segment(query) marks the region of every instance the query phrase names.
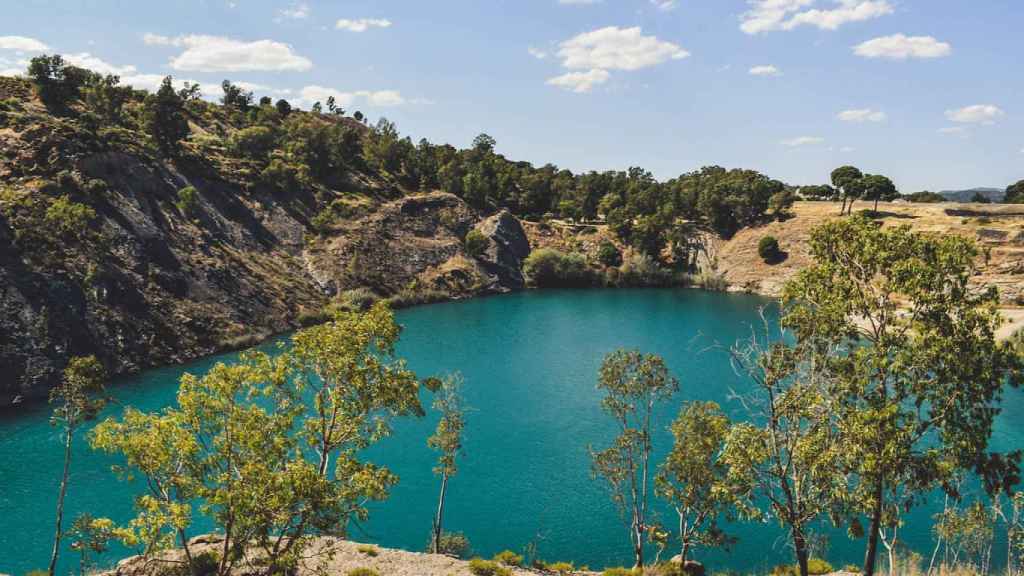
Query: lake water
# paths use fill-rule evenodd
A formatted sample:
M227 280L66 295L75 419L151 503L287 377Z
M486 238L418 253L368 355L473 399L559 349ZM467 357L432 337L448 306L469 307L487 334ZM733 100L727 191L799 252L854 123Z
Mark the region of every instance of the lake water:
M656 439L659 458L671 441L666 427L684 400L715 400L735 415L739 408L728 400L730 390L743 390L747 383L734 374L724 353L714 348L747 336L759 321L758 310L771 302L758 297L687 290L619 290L611 291L542 291L428 306L396 313L405 328L398 351L421 376L462 372L469 412L460 471L450 484L444 528L466 533L476 553L488 556L506 548L519 551L534 541L540 556L549 561L569 560L596 567L631 563L627 533L602 484L590 477L588 445L603 447L615 434L613 425L600 410L595 378L603 355L619 347L633 347L662 355L681 382L681 393L660 413ZM18 574L47 565L62 452L59 432L48 425L48 408L39 406L0 418L0 572ZM402 478L389 500L373 505L370 523L353 530L352 539L414 550L422 549L427 540L439 482L431 472L435 454L424 445L437 420L430 414L424 419L398 422L393 436L371 450L366 457L390 467ZM81 435L76 441L66 519L84 511L122 521L130 517L134 488L117 480L108 469L115 460L89 450ZM782 531L774 524L741 524L732 531L740 540L730 554L700 554L715 569L760 570L789 559ZM204 373L215 362L234 358L229 354L181 366L152 370L119 382L112 389L120 404L150 410L171 404L182 372ZM1020 447L1024 438L1024 396L1010 391L994 440L996 449ZM920 508L910 516L904 535L912 549L930 552L930 509ZM834 531L826 555L835 564L860 561L863 546ZM73 568L75 559L65 552L61 563L65 573ZM657 511L669 526L675 517L659 503ZM106 411L112 415L122 409L116 405ZM113 551L109 561L125 551Z

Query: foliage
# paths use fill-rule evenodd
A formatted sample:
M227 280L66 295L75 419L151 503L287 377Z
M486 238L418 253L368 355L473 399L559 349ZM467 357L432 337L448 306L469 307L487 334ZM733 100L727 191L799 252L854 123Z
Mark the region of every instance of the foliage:
M188 536L194 502L225 536L217 575L227 575L245 557L238 552L249 545L258 548L273 571L293 568L313 534L325 532L344 536L351 520L365 521L369 515L366 502L385 499L397 479L388 469L359 460L363 450L390 434L392 417L422 414L416 377L393 352L400 330L387 306L379 303L365 313L339 312L331 322L296 332L289 348L274 358L262 352L248 353L235 365L218 364L201 378L184 375L175 405L153 414L127 408L120 419L108 419L93 430L91 442L97 448L124 456L127 467L122 471L144 477L148 491L136 498L137 516L125 528L122 539L149 555L177 541L188 552Z
M912 203L940 203L948 201L945 197L938 193L927 191L920 191L904 196L905 199Z
M231 107L243 112L247 111L252 104L253 100L253 95L251 91L247 91L238 86L233 84L228 80L224 80L221 85L223 93L221 103L226 107Z
M113 521L106 518L94 518L91 514L86 513L78 516L72 524L67 534L70 540L70 549L80 554L79 568L80 574L83 576L96 565L92 559L92 555L100 555L107 551L110 541L115 537L115 527Z
M277 145L277 131L272 127L258 125L240 129L233 133L228 140L228 149L240 157L261 161L265 160L269 154Z
M616 285L630 287L663 287L672 285L675 279L672 272L658 265L656 261L646 254L635 252L631 252L625 256L616 276Z
M980 192L975 192L975 194L971 197L970 202L975 203L981 203L988 204L992 201L986 196Z
M142 116L143 124L146 130L164 153L172 154L177 151L179 141L187 137L190 131L184 110L184 99L173 89L171 76L167 76L163 80L160 87L155 94L147 95L144 101Z
M607 482L612 500L618 507L629 529L630 539L637 566L644 566L644 539L647 522L650 458L652 449L651 421L656 405L669 399L679 388L679 382L669 374L662 358L637 351L618 350L606 356L600 369L597 388L604 393L602 408L615 422L620 433L609 448L599 451L591 449L592 473Z
M461 558L465 558L471 554L471 545L469 539L461 532L451 532L443 531L439 540L438 553ZM434 539L433 534L427 548L430 551L433 547Z
M58 111L65 111L71 103L79 98L81 89L94 74L87 70L70 65L59 54L49 55L45 54L31 58L27 71L27 75L34 82L41 100L49 107Z
M64 446L63 471L58 493L55 532L53 547L48 572L49 576L54 576L62 539L64 535L62 529L64 506L72 454L71 449L73 438L78 428L85 422L94 418L106 403L106 399L102 396L106 376L104 369L95 356L73 357L64 369L61 381L50 390L49 402L56 405L51 418L51 425L62 427ZM89 538L79 533L79 541L84 543Z
M758 243L758 254L765 263L774 263L780 260L782 253L777 239L772 236L763 236Z
M462 380L460 375L448 376L443 382L436 382L438 389L434 391L435 397L431 407L441 415L435 431L427 440L428 447L439 452L437 464L433 472L441 477L441 484L437 510L432 524L432 553L440 553L441 544L443 513L449 479L457 473L456 459L462 450L463 434L465 423L465 407L461 394Z
M181 213L190 216L194 216L198 207L199 198L197 189L191 185L179 189L177 193L178 198L175 204Z
M363 567L359 567L346 572L346 576L379 576L379 574L376 570L369 568Z
M86 233L89 225L96 217L96 212L89 206L72 201L68 196L61 196L48 206L45 213L44 222L46 229L51 231L61 237L81 239Z
M490 240L479 231L475 229L468 232L464 241L464 246L467 254L474 258L481 258L490 245Z
M573 572L574 568L572 563L564 562L555 562L546 564L544 570L547 572L563 575Z
M622 253L614 243L608 240L603 240L598 248L598 261L603 265L607 267L618 267L622 265L623 259Z
M1024 203L1024 180L1021 180L1007 187L1004 200L1005 203L1018 203L1016 204Z
M789 210L797 199L796 195L791 189L787 188L772 195L769 200L769 207L774 218L778 220L783 220Z
M97 74L88 79L82 92L83 99L87 108L105 124L115 124L121 121L123 105L131 99L131 87L120 85L120 76L112 75L101 76Z
M637 576L638 572L632 569L627 568L623 567L610 567L612 568L607 568L602 572L602 576Z
M812 185L799 188L799 194L809 200L834 200L838 198L838 192L834 187L827 185Z
M890 201L900 196L893 182L885 176L868 174L861 179L862 196L865 200L874 201L874 211L877 211L877 205L880 200L885 201Z
M493 557L493 561L497 562L503 565L513 567L518 567L522 566L523 560L523 555L518 554L510 550L505 550L500 552Z
M266 167L262 170L260 177L263 182L276 190L285 193L293 193L308 185L310 179L309 168L305 165L280 158L272 158Z
M843 204L841 214L847 209L846 205L849 200L850 210L852 210L853 201L862 196L863 192L862 181L864 175L858 168L851 166L842 166L834 170L831 174L831 181L833 186L840 192Z
M807 574L814 576L819 576L831 573L833 572L833 566L826 561L819 558L812 557L808 559ZM780 565L774 567L770 574L773 576L800 576L800 567L795 565Z
M370 545L357 545L357 551L368 556L373 557L378 556L379 552L376 546Z
M714 547L728 545L731 540L719 526L719 518L731 508L732 496L726 482L727 468L721 456L729 428L729 420L714 402L693 402L685 405L671 426L674 442L672 449L660 467L655 479L656 493L669 502L678 515L678 538L681 545L680 560L685 563L692 548L697 546Z
M1018 386L1022 378L1021 360L1009 343L996 343L995 331L1002 321L996 308L999 300L996 289L977 290L969 285L977 265L978 251L972 242L955 235L935 236L912 232L908 226L880 229L866 218L827 223L813 231L809 245L815 262L784 288L785 325L792 330L798 342L832 354L815 353L815 361L830 374L821 393L831 401L829 411L836 418L842 450L837 459L853 480L845 500L851 512L866 514L869 523L866 574L872 574L880 529L898 522L897 510L908 510L933 488L942 487L952 497L959 496L952 479L966 471L978 472L990 493L1005 489L1017 482L1020 454L989 454L987 447L1005 383ZM852 518L851 530L860 531L859 518Z
M575 253L567 254L554 249L542 248L531 252L524 262L523 271L533 285L544 288L557 287L584 287L594 285L594 274L587 264L586 260L581 254Z
M496 562L482 559L477 557L469 560L469 571L476 576L511 576L512 572L509 568L507 568Z

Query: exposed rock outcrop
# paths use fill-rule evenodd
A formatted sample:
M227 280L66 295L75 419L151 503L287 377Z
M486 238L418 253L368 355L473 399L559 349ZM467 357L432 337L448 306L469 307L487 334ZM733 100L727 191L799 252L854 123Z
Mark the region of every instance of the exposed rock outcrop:
M530 243L519 220L506 210L502 211L480 222L476 229L490 240L490 244L480 260L485 269L496 277L496 285L501 290L521 289L526 285L522 270L523 263L530 253Z

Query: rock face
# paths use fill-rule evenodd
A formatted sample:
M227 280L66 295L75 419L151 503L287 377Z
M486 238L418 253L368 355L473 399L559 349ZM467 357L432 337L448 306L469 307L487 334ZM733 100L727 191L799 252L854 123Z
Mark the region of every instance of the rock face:
M372 174L354 174L338 188L279 192L200 159L159 160L128 148L105 147L57 122L15 130L0 126L0 371L0 408L45 396L72 356L96 355L113 376L255 343L259 339L298 327L304 319L320 314L333 295L342 290L366 286L383 297L407 290L433 289L436 297L459 297L521 288L521 273L508 269L525 250L514 232L521 229L511 215L498 217L495 234L515 250L496 249L493 263L476 261L464 254L463 239L480 221L480 215L456 196L440 193L392 199L402 193ZM95 214L80 230L59 232L47 223L47 210L59 200L89 207ZM313 222L326 208L353 200L359 205L326 228ZM183 207L178 192L189 185L196 191L194 204Z
M490 240L490 245L480 259L485 269L496 277L498 288L507 290L524 288L525 282L522 271L523 262L530 255L531 247L520 221L507 210L502 211L482 221L476 229Z

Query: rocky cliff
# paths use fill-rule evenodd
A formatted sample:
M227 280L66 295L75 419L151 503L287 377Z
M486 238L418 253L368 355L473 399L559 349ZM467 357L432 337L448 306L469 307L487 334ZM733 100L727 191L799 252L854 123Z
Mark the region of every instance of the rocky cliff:
M329 186L319 184L284 193L246 177L248 166L197 154L183 154L173 159L163 158L111 133L101 138L77 122L50 114L25 95L19 113L0 114L0 372L0 408L45 394L72 356L95 354L114 376L246 345L318 318L339 292L364 286L383 298L404 291L429 289L445 298L514 290L524 285L517 264L530 250L516 219L505 212L487 219L455 196L442 193L409 196L384 175L355 169ZM467 231L480 226L492 240L492 247L479 260L467 256L462 244Z

